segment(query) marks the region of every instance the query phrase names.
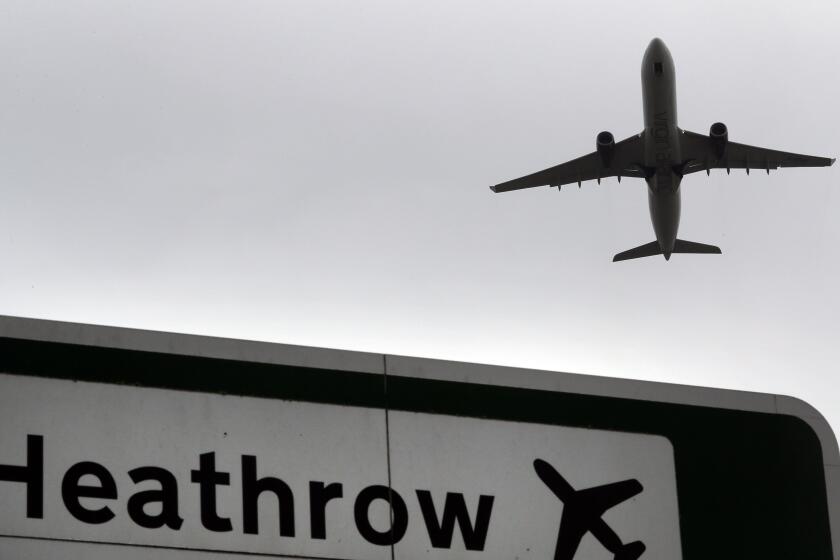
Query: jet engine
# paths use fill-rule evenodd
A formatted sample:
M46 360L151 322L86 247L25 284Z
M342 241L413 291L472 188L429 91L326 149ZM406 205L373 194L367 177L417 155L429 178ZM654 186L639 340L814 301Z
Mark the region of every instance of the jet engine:
M709 135L712 147L715 154L718 159L722 158L725 152L726 146L728 142L728 130L725 124L720 122L716 122L711 125Z
M601 158L602 163L605 168L609 168L615 148L615 143L613 134L608 131L601 131L596 138L596 145L597 151Z

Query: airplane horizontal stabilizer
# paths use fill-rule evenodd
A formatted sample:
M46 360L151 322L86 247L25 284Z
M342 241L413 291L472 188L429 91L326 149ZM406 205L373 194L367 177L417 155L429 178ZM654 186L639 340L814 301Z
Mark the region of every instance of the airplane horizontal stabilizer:
M722 252L720 248L716 246L694 242L677 239L674 246L673 253L684 253L707 254L721 254Z
M613 259L614 262L663 254L658 242L654 241L626 251L616 254Z
M636 541L623 546L615 555L615 560L636 560L645 552L646 548L644 544L640 541Z
M613 259L614 262L664 254L658 242L654 241L626 251L616 254ZM722 254L721 249L717 246L677 239L675 241L672 253L715 254Z

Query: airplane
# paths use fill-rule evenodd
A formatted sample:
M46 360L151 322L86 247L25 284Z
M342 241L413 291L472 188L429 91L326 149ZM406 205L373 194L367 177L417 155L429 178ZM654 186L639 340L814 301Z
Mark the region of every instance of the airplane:
M633 479L577 491L548 463L541 459L536 459L533 464L538 476L564 504L556 546L554 560L572 560L582 539L587 532L591 532L607 550L614 554L615 560L637 560L647 548L640 540L624 544L612 529L603 521L602 516L606 511L640 493L644 489L637 479Z
M712 124L708 135L682 130L677 125L676 96L674 62L668 49L662 39L654 38L644 53L641 70L644 120L644 131L616 143L612 133L603 130L596 137L596 151L565 163L489 187L496 193L547 185L560 188L564 185L596 179L599 184L603 178L616 177L620 183L622 177L643 178L648 186L649 209L656 241L616 254L613 262L663 254L667 261L673 253L694 253L721 254L720 247L677 239L680 215L680 183L685 175L701 171L709 174L711 169L737 169L770 171L782 167L808 167L831 166L836 159L803 155L730 142L726 124L719 122Z

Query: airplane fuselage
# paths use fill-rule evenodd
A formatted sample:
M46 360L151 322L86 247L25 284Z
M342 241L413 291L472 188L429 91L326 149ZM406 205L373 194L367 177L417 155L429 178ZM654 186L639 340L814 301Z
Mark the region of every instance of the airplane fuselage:
M644 116L644 164L649 171L646 180L648 187L649 208L655 235L665 257L669 258L676 242L680 216L680 185L681 177L676 171L682 163L677 119L675 74L673 60L665 44L659 39L653 39L647 49L643 58L641 73Z

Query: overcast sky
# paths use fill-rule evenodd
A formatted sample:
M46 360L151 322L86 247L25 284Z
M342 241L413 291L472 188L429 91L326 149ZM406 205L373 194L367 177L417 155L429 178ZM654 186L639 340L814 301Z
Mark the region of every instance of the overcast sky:
M617 140L642 131L640 62L650 38L662 37L675 59L680 127L706 134L712 121L724 121L735 141L823 156L840 156L839 2L659 2L243 1L4 1L0 5L0 313L5 314L469 361L787 394L810 401L840 430L840 262L840 168L792 169L772 173L692 175L684 180L681 238L722 246L723 256L689 255L611 263L612 254L653 240L644 182L630 179L558 190L543 188L495 195L486 187L591 152L599 130L612 130Z

